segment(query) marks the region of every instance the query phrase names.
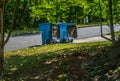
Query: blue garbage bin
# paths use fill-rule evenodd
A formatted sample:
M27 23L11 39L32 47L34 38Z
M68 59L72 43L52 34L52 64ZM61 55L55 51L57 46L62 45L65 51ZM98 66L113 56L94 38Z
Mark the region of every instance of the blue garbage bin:
M52 33L51 28L52 24L50 23L42 23L40 24L39 25L40 31L42 38L42 45L51 43L52 39Z
M59 24L60 30L60 42L62 43L63 42L67 42L68 40L68 35L67 28L67 24L61 23Z
M72 42L74 40L69 38L70 37L70 34L71 30L75 29L75 31L72 31L76 33L76 29L75 23L64 23L60 22L58 23L60 30L60 41L61 43L66 42ZM74 35L71 36L72 38L73 36ZM77 35L78 34L76 34L76 35Z

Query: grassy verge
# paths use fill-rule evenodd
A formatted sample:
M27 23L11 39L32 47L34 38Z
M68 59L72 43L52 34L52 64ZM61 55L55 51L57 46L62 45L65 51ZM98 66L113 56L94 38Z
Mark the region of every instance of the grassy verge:
M116 32L115 31L115 36L120 36L120 31Z
M89 27L95 26L99 26L101 24L79 24L75 26L79 27L77 28Z
M30 33L34 33L39 32L39 28L30 28L24 27L26 28L19 30L21 29L15 30L13 30L12 35L17 35ZM8 34L8 30L5 34L6 36Z
M100 22L97 22L95 23L83 24L79 24L75 25L79 28L83 27L81 28L85 27L89 27L98 26L100 25ZM104 25L106 25L106 22L101 23Z

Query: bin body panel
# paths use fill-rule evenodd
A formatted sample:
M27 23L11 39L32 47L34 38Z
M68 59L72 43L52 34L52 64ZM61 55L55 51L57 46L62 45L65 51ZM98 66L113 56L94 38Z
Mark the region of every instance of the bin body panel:
M42 36L42 45L49 43L52 41L52 37L51 28L51 23L43 23L39 24L40 31Z
M59 22L58 24L60 28L60 40L61 44L63 42L69 42L71 39L71 37L73 41L73 38L77 38L77 29L75 23L65 23Z
M60 23L59 25L60 29L60 42L64 42L68 41L68 35L67 28L67 24Z
M66 23L68 27L69 26L75 26L75 23Z

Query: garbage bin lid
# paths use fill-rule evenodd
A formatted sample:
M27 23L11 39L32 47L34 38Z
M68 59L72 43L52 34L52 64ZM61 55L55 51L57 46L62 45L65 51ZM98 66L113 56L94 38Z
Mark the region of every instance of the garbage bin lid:
M47 23L40 23L39 26L41 26L51 24L50 22L45 22Z
M69 26L75 26L75 23L66 23L68 27Z
M59 22L57 23L58 25L61 24L69 26L75 26L76 24L71 22L67 23Z

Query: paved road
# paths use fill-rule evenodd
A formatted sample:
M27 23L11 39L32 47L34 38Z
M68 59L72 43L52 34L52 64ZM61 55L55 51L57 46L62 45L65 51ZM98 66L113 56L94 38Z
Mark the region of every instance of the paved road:
M42 42L41 37L41 36L38 32L38 34L26 35L15 36L11 37L9 41L8 42L5 47L5 51L10 51L19 49L24 48L26 48L32 46L41 45L41 40ZM78 28L77 30L78 38L75 40L80 40L81 39L90 37L99 36L100 34L100 27L99 26L95 26L95 27L82 28ZM109 27L105 26L103 26L103 33L106 34L110 32ZM114 27L115 31L119 31L120 29L120 25L117 25Z
M95 27L83 28L78 28L78 33L77 31L78 35L78 39L81 38L86 38L95 36L99 36L101 34L100 31L100 27L98 26L93 26ZM110 28L109 27L105 25L104 27L103 25L103 34L107 34L110 33ZM114 27L115 31L119 31L120 29L120 25L115 25Z

